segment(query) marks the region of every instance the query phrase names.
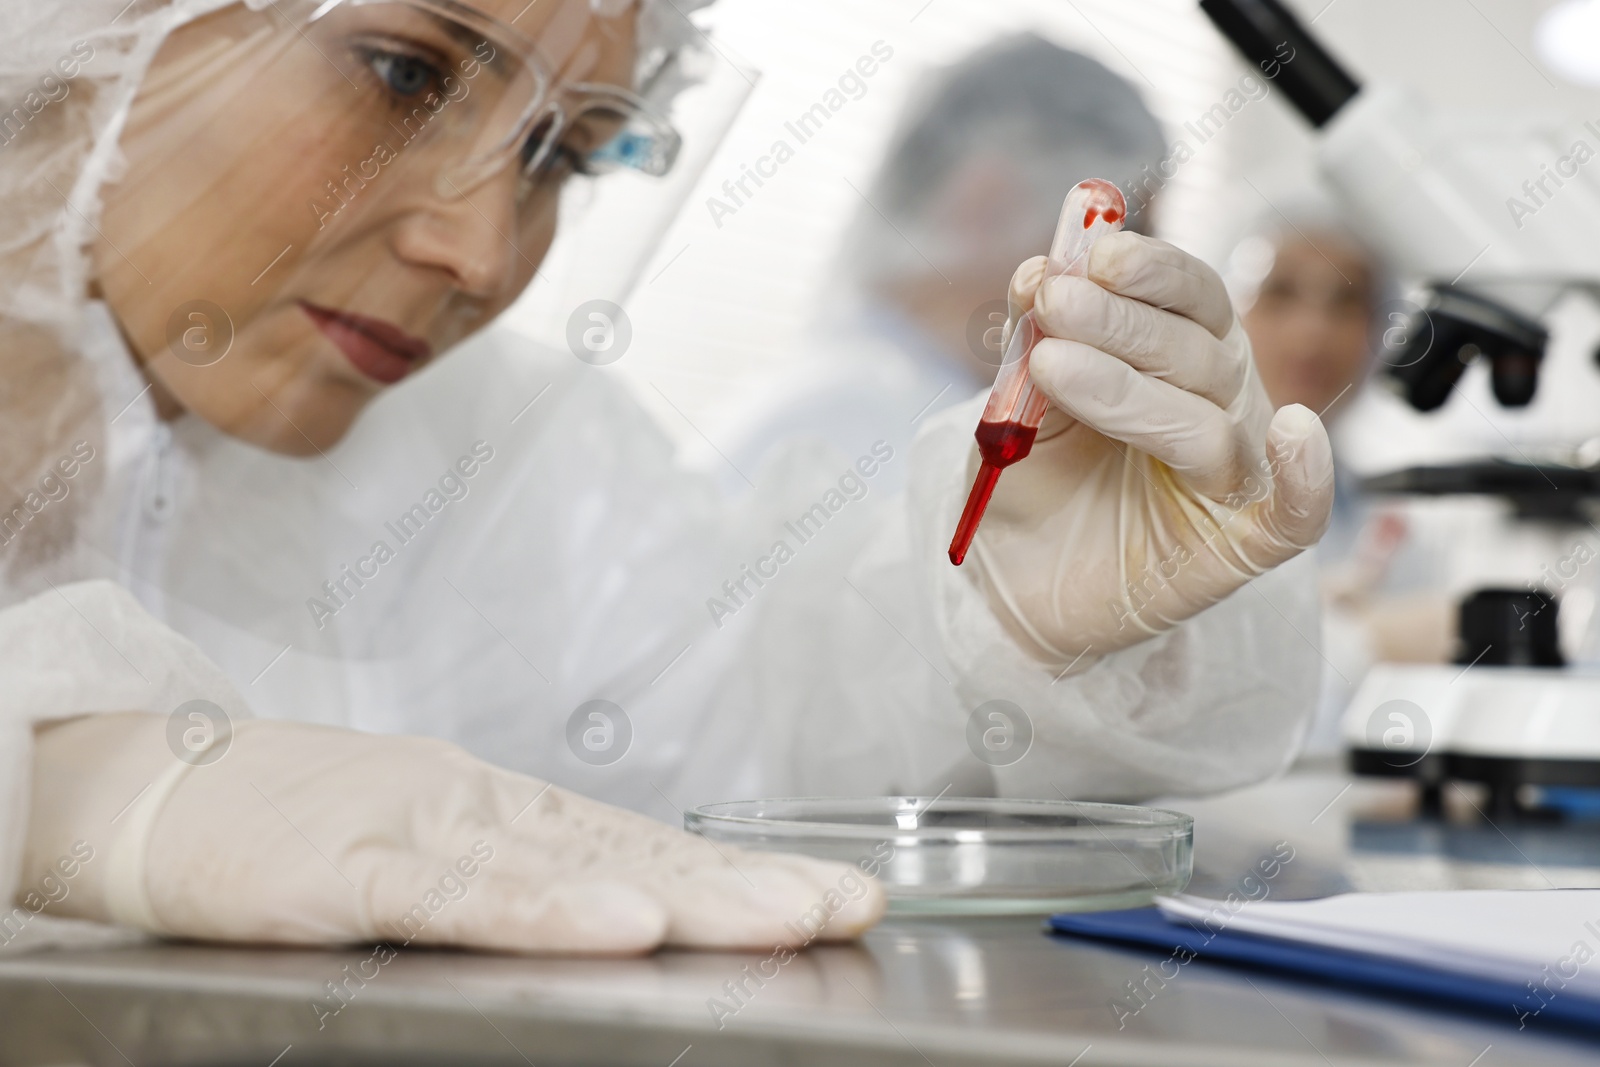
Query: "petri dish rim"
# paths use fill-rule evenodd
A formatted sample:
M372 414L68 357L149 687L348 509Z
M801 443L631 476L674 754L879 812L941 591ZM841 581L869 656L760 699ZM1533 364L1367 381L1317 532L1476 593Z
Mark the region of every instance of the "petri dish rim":
M850 840L912 839L919 844L970 844L975 833L988 845L1034 845L1106 840L1109 832L1114 841L1190 840L1193 828L1192 816L1168 809L1085 801L951 797L878 796L874 797L800 797L716 802L695 807L684 814L685 829L698 833L703 828L718 831L718 836ZM908 803L921 813L940 803L975 807L1004 815L1067 815L1086 820L1089 825L1022 827L920 826L907 829L889 824L894 812L906 810ZM842 813L880 810L887 820L880 825L825 821L829 809ZM795 807L816 813L810 820L774 818L747 813L754 808Z

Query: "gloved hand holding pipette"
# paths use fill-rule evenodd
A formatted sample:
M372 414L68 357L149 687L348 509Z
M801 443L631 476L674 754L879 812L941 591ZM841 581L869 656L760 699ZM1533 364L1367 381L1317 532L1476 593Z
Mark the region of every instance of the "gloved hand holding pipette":
M1059 235L1051 258L1030 259L1012 276L1007 361L1016 347L1029 351L1029 381L1053 404L1005 403L1006 367L1000 377L985 416L1039 426L1029 456L998 479L969 563L1006 629L1036 655L1075 671L1191 617L1316 542L1326 527L1334 495L1330 444L1316 413L1295 404L1274 412L1254 369L1250 347L1217 273L1168 243L1130 233L1091 234L1080 277L1065 271L1072 257ZM1117 221L1121 199L1107 183L1084 183L1072 191L1062 217L1085 230ZM1077 209L1106 192L1114 196L1092 220ZM950 553L954 561L973 522L970 509ZM984 477L980 457L974 454L974 475Z

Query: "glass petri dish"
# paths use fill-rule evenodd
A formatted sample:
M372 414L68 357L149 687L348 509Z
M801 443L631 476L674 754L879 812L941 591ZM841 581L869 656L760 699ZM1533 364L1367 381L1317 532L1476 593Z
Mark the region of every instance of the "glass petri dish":
M1138 907L1186 887L1192 872L1193 819L1185 814L1155 808L1071 801L889 796L861 798L792 798L726 802L699 806L685 814L685 828L713 840L747 848L792 853L853 864L878 878L887 889L892 914L1016 915Z

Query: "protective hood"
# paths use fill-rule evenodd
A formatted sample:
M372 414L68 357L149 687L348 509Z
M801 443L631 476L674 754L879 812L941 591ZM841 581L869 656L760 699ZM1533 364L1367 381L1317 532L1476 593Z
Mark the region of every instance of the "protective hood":
M179 27L234 9L255 13L261 36L329 52L305 19L341 41L366 41L359 15L378 25L377 10L405 5L353 0L346 4L224 0L91 0L69 5L0 0L0 193L10 209L0 248L0 511L0 557L14 576L65 556L105 470L86 456L101 457L126 412L152 403L138 375L129 373L128 349L174 351L182 362L203 366L220 343L210 336L216 315L161 289L181 265L135 249L105 220L107 194L131 174L126 149L131 109L142 88L182 102L150 137L163 153L182 155L189 121L216 100L259 91L238 59L252 42L181 58L167 86L146 85L152 62ZM499 100L483 88L489 80L449 69L436 97L450 107L428 133L441 155L472 156L498 128L529 130L533 117L508 111L539 77L548 99L583 79L597 63L582 28L630 14L635 0L567 0L524 41L464 55L486 71L511 66L512 52L542 50L543 69L495 74L513 87ZM634 45L636 84L651 82L659 98L683 83L670 60L699 39L680 6L645 0L639 8ZM320 230L364 184L359 174L376 172L376 141L343 115L327 127L350 137L346 168L332 170L319 198L301 196L295 208ZM134 321L114 321L109 344L103 317L84 314L97 297L107 263L153 294L142 344ZM474 9L448 0L420 0L414 7L476 29ZM588 108L630 107L587 90L560 98L568 122ZM363 56L367 65L400 86L419 69L404 58ZM250 262L244 280L271 264L279 273L251 284L258 292L283 283L299 252L286 249L283 261ZM154 230L205 206L155 202L143 229ZM432 117L414 107L388 124L396 145ZM335 55L322 70L327 79L355 83L347 61ZM475 173L462 169L442 177L469 198ZM242 132L235 170L249 172L252 131ZM536 273L537 254L518 252L517 268ZM450 344L484 323L467 315ZM247 270L243 261L218 265L217 272ZM266 404L290 410L268 386ZM91 264L97 246L106 263Z

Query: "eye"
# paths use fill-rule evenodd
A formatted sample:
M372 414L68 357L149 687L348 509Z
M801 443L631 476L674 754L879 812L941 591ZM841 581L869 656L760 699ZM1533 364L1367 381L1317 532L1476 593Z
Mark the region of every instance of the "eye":
M556 145L552 153L553 159L550 169L563 177L574 175L586 176L594 173L588 153L571 144L564 143Z
M552 134L555 119L547 115L534 129L524 143L521 153L521 163L524 171L542 150L544 154L536 171L529 176L542 181L561 181L572 175L586 175L592 173L588 152L572 141L564 139L545 147Z
M440 84L444 76L439 68L427 60L415 55L369 47L364 57L368 66L389 91L400 97L413 97Z
M538 181L548 183L560 183L573 176L586 176L594 173L588 155L570 144L560 143L551 147L546 153L540 165L532 176Z

